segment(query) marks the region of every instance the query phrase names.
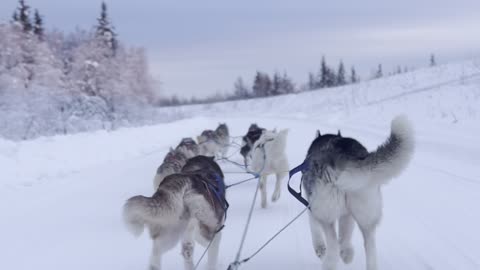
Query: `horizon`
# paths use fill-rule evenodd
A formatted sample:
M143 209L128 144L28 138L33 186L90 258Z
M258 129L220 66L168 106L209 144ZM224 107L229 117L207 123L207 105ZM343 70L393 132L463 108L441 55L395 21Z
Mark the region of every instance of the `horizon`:
M325 56L328 64L335 69L341 59L348 70L353 65L362 79L368 78L378 65L382 64L385 75L399 65L403 67L423 67L428 65L430 55L434 53L438 64L472 58L478 55L480 19L474 12L480 9L480 3L473 1L462 1L437 6L430 0L419 3L409 0L402 3L389 4L374 0L362 4L352 3L347 7L337 3L324 4L308 1L301 5L284 1L226 3L214 0L201 3L191 3L186 7L170 1L154 2L140 1L133 5L123 2L106 1L111 19L121 41L128 45L146 47L151 72L161 83L161 92L163 96L195 97L199 98L218 93L232 92L235 80L240 76L250 87L256 70L271 74L275 71L286 72L298 86L307 82L309 72L316 72L320 66L321 56ZM94 25L99 14L101 1L93 0L69 3L51 1L29 0L26 4L38 9L44 17L48 29L58 29L68 32L77 27L89 29ZM1 4L0 19L8 21L19 1L9 0Z

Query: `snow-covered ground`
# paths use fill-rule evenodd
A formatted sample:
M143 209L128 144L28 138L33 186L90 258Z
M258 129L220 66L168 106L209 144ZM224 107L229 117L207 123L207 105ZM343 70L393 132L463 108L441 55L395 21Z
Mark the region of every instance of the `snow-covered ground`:
M121 220L121 207L126 199L137 194L150 195L154 172L170 146L175 146L182 137L195 136L206 128L215 128L219 121L228 123L232 135L243 135L250 123L255 122L268 128L289 128L288 152L291 168L301 162L316 130L331 132L341 129L343 135L355 137L372 150L388 136L391 117L404 112L415 122L417 145L414 159L407 171L384 188L384 218L377 235L380 269L463 269L480 269L480 212L477 208L480 204L480 145L478 141L480 113L480 66L473 61L433 68L384 79L341 88L266 99L167 109L186 118L176 122L140 128L128 128L110 132L99 132L44 138L21 142L0 141L0 164L3 175L0 181L0 269L146 269L151 244L146 234L137 240L127 232ZM243 265L239 269L320 269L321 263L311 248L308 222L306 214L285 231L255 258ZM281 199L264 211L257 204L243 254L248 256L276 231L302 210L302 205L287 193L286 183ZM228 190L227 196L231 206L222 239L219 269L225 269L234 258L256 183L250 182ZM352 265L341 265L340 269L364 269L364 253L360 235L356 229L354 240L356 252ZM183 269L178 247L166 255L163 262L166 269ZM249 176L227 173L226 182L231 183ZM238 171L235 167L221 162L224 171ZM196 246L196 258L204 250ZM269 191L273 190L273 181L269 181Z

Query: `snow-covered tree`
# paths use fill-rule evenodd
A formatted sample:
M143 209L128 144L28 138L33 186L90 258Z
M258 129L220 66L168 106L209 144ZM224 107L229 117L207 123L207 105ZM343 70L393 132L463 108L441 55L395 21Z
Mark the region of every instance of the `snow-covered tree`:
M272 82L268 74L261 72L257 71L254 81L252 89L253 89L253 93L255 97L263 97L268 96L271 92L272 86Z
M234 86L234 96L235 98L244 99L249 97L250 95L248 87L245 84L242 78L240 77L235 81Z
M436 59L434 54L431 54L430 57L430 66L436 66Z
M99 18L97 19L98 23L96 27L96 37L104 43L106 47L110 49L110 56L115 54L118 46L117 35L108 15L106 2L102 2L101 7L101 13Z
M350 79L350 83L357 83L359 80L357 76L355 68L352 65L351 70Z
M39 13L38 10L35 10L34 17L34 21L33 30L34 34L38 37L39 40L43 40L44 38L44 32L43 21L42 17Z
M336 78L336 84L337 86L341 86L346 84L346 79L345 70L344 66L343 61L340 61L340 62Z
M18 13L14 13L14 22L18 22L21 25L24 32L30 32L32 29L32 24L30 18L30 6L27 5L24 0L19 0L19 6L17 9ZM19 18L17 19L19 20L15 20L15 17Z

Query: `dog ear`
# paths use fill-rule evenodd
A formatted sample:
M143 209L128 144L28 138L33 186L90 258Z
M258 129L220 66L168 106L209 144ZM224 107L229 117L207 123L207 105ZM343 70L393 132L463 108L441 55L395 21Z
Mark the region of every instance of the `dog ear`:
M316 135L317 138L321 136L320 130L317 130Z
M274 128L273 131L273 133L277 133L277 128Z
M170 147L169 150L171 152L175 151L174 150L173 147Z
M215 160L215 156L206 156L213 161Z
M342 137L340 130L338 130L338 132L337 136Z

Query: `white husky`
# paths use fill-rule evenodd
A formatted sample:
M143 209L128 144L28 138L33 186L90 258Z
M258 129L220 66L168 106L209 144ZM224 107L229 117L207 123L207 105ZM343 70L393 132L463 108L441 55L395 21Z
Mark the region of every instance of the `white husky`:
M378 147L376 151L369 152L357 141L353 139L331 134L321 135L319 132L317 137L311 144L305 161L306 167L302 172L302 180L310 206L310 224L314 249L317 255L324 260L323 270L335 270L340 256L345 263L351 263L354 254L351 239L355 220L363 234L366 257L366 269L371 270L377 270L376 257L375 230L380 221L382 214L382 205L381 186L400 174L407 166L414 152L413 128L406 117L401 116L395 118L391 124L391 134L385 143ZM339 233L338 240L335 225L338 220ZM324 241L323 234L326 239L326 246Z
M260 177L261 203L262 208L267 208L267 192L266 181L269 174L276 174L276 183L274 192L272 196L272 201L275 202L280 198L282 181L284 177L288 174L289 166L287 157L285 151L288 132L288 129L284 129L279 132L271 131L263 131L262 135L255 143L252 148L251 155L251 159L250 170L254 172L259 173Z

